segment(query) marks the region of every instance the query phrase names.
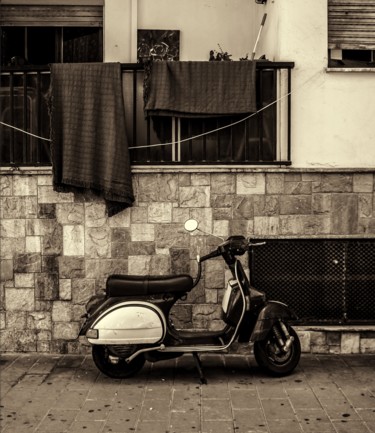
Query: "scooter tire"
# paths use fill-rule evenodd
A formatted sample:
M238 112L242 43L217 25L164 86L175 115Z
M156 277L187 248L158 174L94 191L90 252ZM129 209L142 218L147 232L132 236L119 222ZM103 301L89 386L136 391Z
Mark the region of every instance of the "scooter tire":
M291 374L298 364L301 356L301 348L299 339L297 334L292 327L288 326L289 333L294 339L289 351L285 354L277 355L272 349L274 342L273 332L271 330L265 339L254 343L254 355L258 365L262 370L271 375L279 377Z
M118 363L116 364L112 363L109 358L109 351L105 345L93 345L92 350L92 357L95 364L98 369L104 374L109 377L117 379L122 379L127 378L135 374L141 370L145 362L145 358L143 354L139 355L129 363L126 362L124 358L119 358Z

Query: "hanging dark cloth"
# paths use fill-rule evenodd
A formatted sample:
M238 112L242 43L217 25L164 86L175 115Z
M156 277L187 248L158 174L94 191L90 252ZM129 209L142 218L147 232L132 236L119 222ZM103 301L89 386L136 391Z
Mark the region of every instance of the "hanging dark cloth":
M153 62L149 70L145 75L144 91L146 115L158 116L201 117L216 115L231 115L255 112L256 106L255 61L233 61L211 62L207 61L171 62L164 61L162 62Z
M125 128L125 116L122 92L121 67L119 63L76 63L72 64L51 64L50 106L51 119L53 179L54 190L62 192L91 191L105 199L109 217L132 205L134 199L131 176L128 146Z

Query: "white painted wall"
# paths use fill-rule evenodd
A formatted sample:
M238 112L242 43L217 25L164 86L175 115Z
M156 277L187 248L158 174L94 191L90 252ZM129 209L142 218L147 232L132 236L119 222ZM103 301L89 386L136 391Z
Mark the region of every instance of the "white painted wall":
M257 15L268 14L265 30L259 49L265 52L271 60L294 61L296 65L293 71L292 120L292 159L294 167L375 167L375 131L372 123L375 116L375 104L373 96L375 92L375 73L357 72L327 72L327 0L268 0L267 5L259 6Z
M293 81L292 110L292 159L294 167L375 167L375 130L371 122L375 117L375 104L372 99L375 92L375 74L354 72L327 72L327 0L268 0L267 5L257 5L254 0L105 0L105 61L131 62L136 60L136 29L177 29L181 30L180 51L180 60L207 60L211 49L217 49L218 43L236 59L251 54L263 15L267 12L267 18L257 51L257 57L265 53L269 60L294 61L296 66L292 74Z

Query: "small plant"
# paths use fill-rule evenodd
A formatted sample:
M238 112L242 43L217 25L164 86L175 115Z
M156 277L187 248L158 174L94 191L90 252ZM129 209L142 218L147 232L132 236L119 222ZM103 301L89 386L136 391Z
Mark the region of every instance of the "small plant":
M219 43L218 45L219 51L214 50L210 50L209 55L209 61L232 61L231 57L233 56L226 51L224 52ZM247 52L246 57L242 57L238 60L244 61L242 60L248 60L248 54Z

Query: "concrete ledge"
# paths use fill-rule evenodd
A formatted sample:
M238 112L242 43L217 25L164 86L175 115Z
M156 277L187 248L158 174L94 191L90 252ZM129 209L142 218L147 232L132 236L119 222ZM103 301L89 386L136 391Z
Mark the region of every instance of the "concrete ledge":
M335 326L319 325L321 326L295 326L294 328L299 336L301 343L302 352L309 353L330 353L334 354L375 353L375 325L357 325Z

